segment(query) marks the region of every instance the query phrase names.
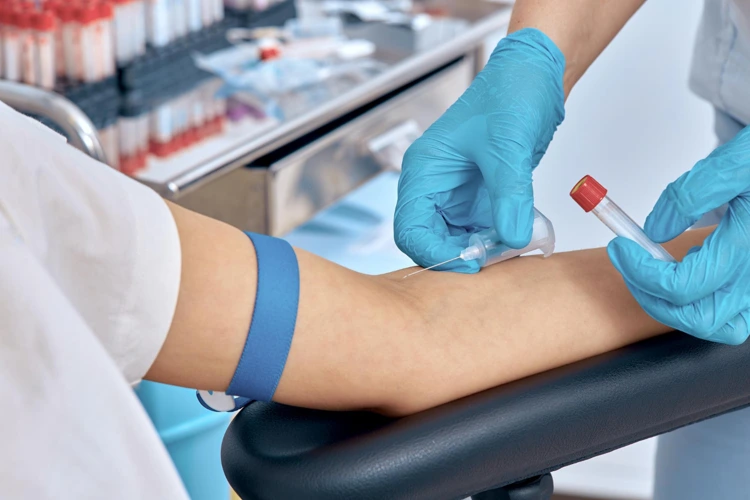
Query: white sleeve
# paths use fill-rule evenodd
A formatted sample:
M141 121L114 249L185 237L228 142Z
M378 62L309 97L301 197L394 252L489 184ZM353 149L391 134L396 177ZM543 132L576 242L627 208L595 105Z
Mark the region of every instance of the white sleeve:
M17 232L88 324L130 383L138 382L152 365L168 333L177 300L181 269L181 251L176 225L167 206L155 192L81 153L67 144L64 138L37 122L20 114L0 102L0 207Z

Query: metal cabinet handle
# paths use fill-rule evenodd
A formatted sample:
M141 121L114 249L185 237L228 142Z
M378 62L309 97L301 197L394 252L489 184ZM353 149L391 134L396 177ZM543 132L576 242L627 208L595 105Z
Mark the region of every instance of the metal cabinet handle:
M55 123L65 134L72 145L97 160L106 163L106 157L95 127L88 117L77 106L67 99L56 93L27 85L6 81L0 81L0 100L20 112L46 118Z

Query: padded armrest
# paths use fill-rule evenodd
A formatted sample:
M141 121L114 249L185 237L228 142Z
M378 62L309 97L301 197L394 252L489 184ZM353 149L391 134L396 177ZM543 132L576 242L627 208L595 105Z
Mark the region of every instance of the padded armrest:
M275 404L256 403L243 410L230 425L222 446L223 467L232 486L243 499L430 499L459 499L547 472L668 431L745 406L750 404L750 343L737 347L712 344L678 333L667 335L464 398L410 417L394 420L367 413L334 413L298 409Z

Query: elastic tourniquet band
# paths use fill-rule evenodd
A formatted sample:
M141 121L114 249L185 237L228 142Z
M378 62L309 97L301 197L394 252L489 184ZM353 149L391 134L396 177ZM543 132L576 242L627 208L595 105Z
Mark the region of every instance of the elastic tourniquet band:
M258 274L255 307L245 346L232 380L226 392L231 395L244 397L259 401L271 401L284 369L290 348L296 323L300 287L298 262L292 247L284 240L246 232L256 250Z

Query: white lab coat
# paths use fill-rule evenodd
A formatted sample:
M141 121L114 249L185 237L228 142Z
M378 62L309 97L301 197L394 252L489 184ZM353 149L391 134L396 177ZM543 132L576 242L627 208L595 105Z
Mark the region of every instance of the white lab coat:
M188 497L163 445L130 387L146 374L166 338L176 303L180 277L181 253L176 226L166 205L155 193L68 146L64 138L0 103L0 338L0 430L0 498L17 500L68 499L182 499Z

